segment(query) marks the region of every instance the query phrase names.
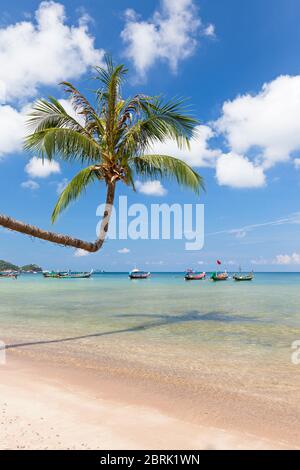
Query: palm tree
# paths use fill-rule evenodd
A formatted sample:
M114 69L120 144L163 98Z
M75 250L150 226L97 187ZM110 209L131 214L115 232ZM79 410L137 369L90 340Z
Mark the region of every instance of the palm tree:
M157 97L151 97L140 94L127 99L121 98L121 87L127 71L124 65L114 65L110 57L106 57L106 67L96 67L98 88L95 92L95 108L71 83L63 82L64 89L70 96L70 100L78 119L70 115L58 100L52 97L47 100L42 99L36 102L28 119L28 124L32 133L25 139L25 149L36 152L41 158L52 160L55 155L66 161L76 161L85 166L70 182L60 195L52 214L53 223L63 210L86 190L87 186L97 181L103 182L106 186L106 205L98 239L93 244L61 234L45 231L34 226L25 224L0 214L0 225L12 230L55 243L94 252L98 251L103 245L107 231L117 183L122 182L134 189L134 178L138 177L143 179L168 178L175 179L178 184L191 189L198 194L203 187L203 180L193 169L180 159L165 155L149 154L151 147L156 143L170 138L176 140L179 147L188 146L190 138L194 136L194 131L197 121L185 113L184 101L176 99L166 102Z

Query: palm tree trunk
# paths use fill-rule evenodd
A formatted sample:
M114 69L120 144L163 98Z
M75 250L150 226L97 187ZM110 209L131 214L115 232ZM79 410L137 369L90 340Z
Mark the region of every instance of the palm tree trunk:
M100 229L100 233L98 238L94 243L88 242L65 235L43 230L35 226L27 224L4 215L0 215L0 225L8 229L28 235L37 238L64 246L68 246L87 251L92 253L100 250L103 245L108 229L115 193L115 182L107 184L107 189L106 206Z
M110 219L113 207L115 195L116 183L117 182L107 183L107 191L106 204L103 217L100 228L100 232L98 238L94 244L93 244L95 247L95 251L99 251L103 245L104 242L108 231Z

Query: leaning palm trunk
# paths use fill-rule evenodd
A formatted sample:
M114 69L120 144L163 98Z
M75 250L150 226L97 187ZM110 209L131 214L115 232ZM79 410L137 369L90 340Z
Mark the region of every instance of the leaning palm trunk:
M65 235L43 230L37 227L20 222L4 215L0 215L0 225L8 229L58 244L92 252L98 251L103 245L107 233L114 200L116 184L121 182L135 190L134 178L147 179L174 179L180 185L191 189L198 194L203 187L203 179L183 161L168 155L149 154L149 150L157 143L162 143L170 139L175 140L180 147L186 146L194 135L194 131L197 121L185 114L182 100L173 100L165 103L159 98L139 94L124 101L121 95L121 85L127 70L123 65L114 66L109 57L105 68L97 67L97 80L100 84L100 88L96 90L96 107L92 106L88 100L71 83L62 83L69 94L76 118L70 115L58 100L54 98L37 101L28 120L28 125L33 129L33 133L27 136L25 142L25 149L51 161L56 155L65 161L76 161L82 164L83 168L69 183L60 195L52 214L52 223L74 201L79 198L91 183L100 182L106 184L107 192L106 205L99 235L94 243L88 242Z
M11 230L63 246L67 246L93 253L101 249L105 240L108 231L111 214L114 201L115 189L115 183L110 183L107 188L107 193L106 204L100 228L100 232L98 238L94 243L85 241L62 234L46 231L35 226L27 224L4 215L0 215L0 225L10 230Z

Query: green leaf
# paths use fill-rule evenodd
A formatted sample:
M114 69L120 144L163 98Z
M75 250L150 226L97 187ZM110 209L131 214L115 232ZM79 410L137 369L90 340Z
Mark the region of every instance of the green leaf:
M193 190L197 194L199 194L201 190L204 190L204 183L202 177L197 173L187 164L181 160L170 156L162 155L146 155L134 158L131 162L137 175L144 179L174 179L179 185Z
M43 157L47 157L50 161L56 154L62 159L67 161L78 160L82 162L85 161L101 161L101 147L95 140L90 137L72 129L66 128L56 128L54 127L35 132L25 138L24 149L36 152Z
M71 181L66 187L61 194L57 202L52 214L51 218L53 224L61 212L67 208L70 203L78 198L86 189L88 185L96 180L101 178L95 166L90 166L80 171Z

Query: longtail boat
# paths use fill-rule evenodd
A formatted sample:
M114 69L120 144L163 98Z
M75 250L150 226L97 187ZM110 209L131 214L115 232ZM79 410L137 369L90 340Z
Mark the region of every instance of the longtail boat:
M194 270L190 269L186 271L185 275L185 279L186 281L199 280L204 280L206 277L206 273L204 272L198 273L200 272L195 272Z
M66 274L67 273L63 273L55 271L43 271L43 276L46 278L60 278L62 274Z
M221 273L219 273L213 272L210 279L215 282L222 281L227 281L229 277L227 272Z
M238 282L248 281L252 281L254 279L254 275L253 272L251 273L246 274L238 273L240 274L235 274L233 275L233 279Z
M146 279L150 277L151 275L151 273L149 272L142 271L136 268L129 272L129 278L132 279Z
M87 272L73 272L69 271L65 272L49 271L44 271L42 275L46 278L65 279L77 279L90 278L92 275L93 271Z
M60 276L60 278L67 279L83 279L90 278L92 275L93 271L89 271L91 272L74 272L62 273Z
M15 272L0 272L0 278L8 278L15 279L15 281L18 277L19 273Z

